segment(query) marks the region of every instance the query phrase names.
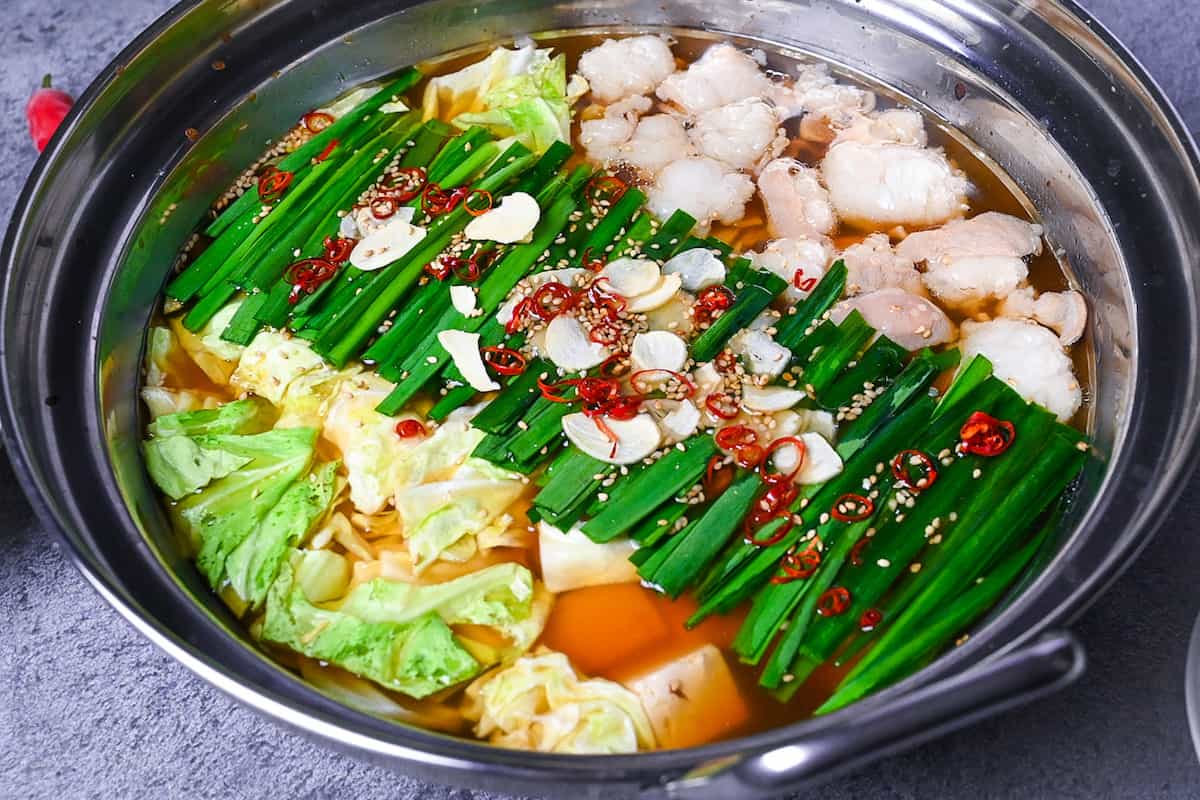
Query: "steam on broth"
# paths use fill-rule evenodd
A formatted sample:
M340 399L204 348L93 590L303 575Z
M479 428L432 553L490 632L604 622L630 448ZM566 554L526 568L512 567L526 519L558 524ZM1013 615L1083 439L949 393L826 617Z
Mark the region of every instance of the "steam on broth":
M837 709L912 672L955 640L1000 599L1048 539L1059 500L1087 454L1082 435L1086 305L1047 246L1028 202L960 136L878 88L846 80L820 64L764 55L708 38L581 34L451 55L307 113L216 204L149 333L144 399L149 413L145 460L175 523L195 543L197 567L262 645L328 695L376 714L505 746L580 754L686 747L762 730Z

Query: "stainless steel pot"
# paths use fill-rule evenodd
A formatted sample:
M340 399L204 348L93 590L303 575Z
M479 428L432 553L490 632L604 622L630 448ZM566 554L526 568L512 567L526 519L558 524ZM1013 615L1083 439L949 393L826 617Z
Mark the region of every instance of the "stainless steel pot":
M153 25L97 79L38 164L21 197L5 243L0 354L5 439L25 486L46 525L60 535L93 585L138 629L205 679L267 714L356 753L433 779L506 789L652 797L759 796L796 788L1050 691L1080 674L1084 656L1068 634L1050 632L1080 613L1137 554L1190 469L1197 424L1199 302L1192 267L1200 248L1200 161L1187 133L1152 81L1110 35L1071 2L992 0L585 0L555 3L370 0L188 0ZM732 35L741 42L819 54L890 83L966 133L1014 178L1043 214L1051 241L1062 248L1093 308L1090 335L1095 353L1091 432L1103 455L1085 473L1052 562L961 646L905 682L833 715L750 737L695 749L616 757L566 757L501 750L406 727L347 709L317 693L259 652L197 577L171 532L140 463L136 390L144 326L175 254L210 201L273 135L310 107L351 85L448 50L533 32L590 27L612 29L672 26Z

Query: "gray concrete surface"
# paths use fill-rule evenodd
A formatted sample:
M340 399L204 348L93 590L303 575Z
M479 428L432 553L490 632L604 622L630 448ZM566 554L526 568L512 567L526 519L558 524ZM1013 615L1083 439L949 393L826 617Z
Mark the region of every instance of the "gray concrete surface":
M141 639L89 588L34 519L6 463L0 466L0 798L479 798L495 796L438 787L360 763L279 729L210 688ZM848 777L818 792L825 800L925 798L1200 798L1200 773L1188 734L1184 704L1185 655L1189 631L1200 607L1196 578L1200 572L1200 486L1200 480L1183 490L1183 501L1138 563L1076 626L1092 661L1083 681L1035 708L1022 709ZM14 197L35 156L24 129L23 103L44 72L52 72L63 87L78 93L115 52L171 3L165 0L0 0L0 220L8 219ZM1155 3L1094 0L1085 4L1127 41L1178 103L1193 131L1200 130L1200 50L1200 11L1192 0L1161 0Z

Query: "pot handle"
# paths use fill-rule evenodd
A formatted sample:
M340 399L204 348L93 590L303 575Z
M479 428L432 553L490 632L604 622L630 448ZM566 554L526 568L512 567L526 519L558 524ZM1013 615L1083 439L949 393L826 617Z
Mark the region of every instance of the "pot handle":
M851 719L847 723L779 748L752 756L742 756L699 767L683 777L649 790L645 796L673 800L720 797L767 797L804 788L888 755L895 754L1061 689L1079 677L1086 665L1085 652L1070 632L1053 632L1026 646L941 681L923 687Z

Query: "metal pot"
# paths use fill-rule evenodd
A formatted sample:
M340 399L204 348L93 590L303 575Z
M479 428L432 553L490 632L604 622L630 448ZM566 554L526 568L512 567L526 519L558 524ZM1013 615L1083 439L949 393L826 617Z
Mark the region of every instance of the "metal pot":
M931 737L1062 685L1080 673L1084 655L1067 633L1052 633L1096 598L1142 547L1191 467L1197 424L1199 298L1191 269L1200 248L1200 157L1159 90L1121 46L1072 2L999 0L719 0L582 0L562 3L365 0L188 0L153 25L96 80L38 164L18 203L5 245L0 351L5 439L28 493L46 525L62 537L88 579L138 629L202 677L255 708L361 755L437 780L543 792L556 785L597 796L759 796L791 789ZM904 682L835 714L762 734L694 749L627 756L571 757L504 750L418 730L350 710L319 694L259 651L199 579L171 531L140 462L136 391L145 325L173 258L207 205L271 137L309 108L349 86L442 52L531 32L592 27L611 29L673 26L730 35L742 43L814 53L876 77L920 102L971 137L1033 200L1091 302L1095 372L1090 433L1103 456L1087 467L1052 562L964 644Z

